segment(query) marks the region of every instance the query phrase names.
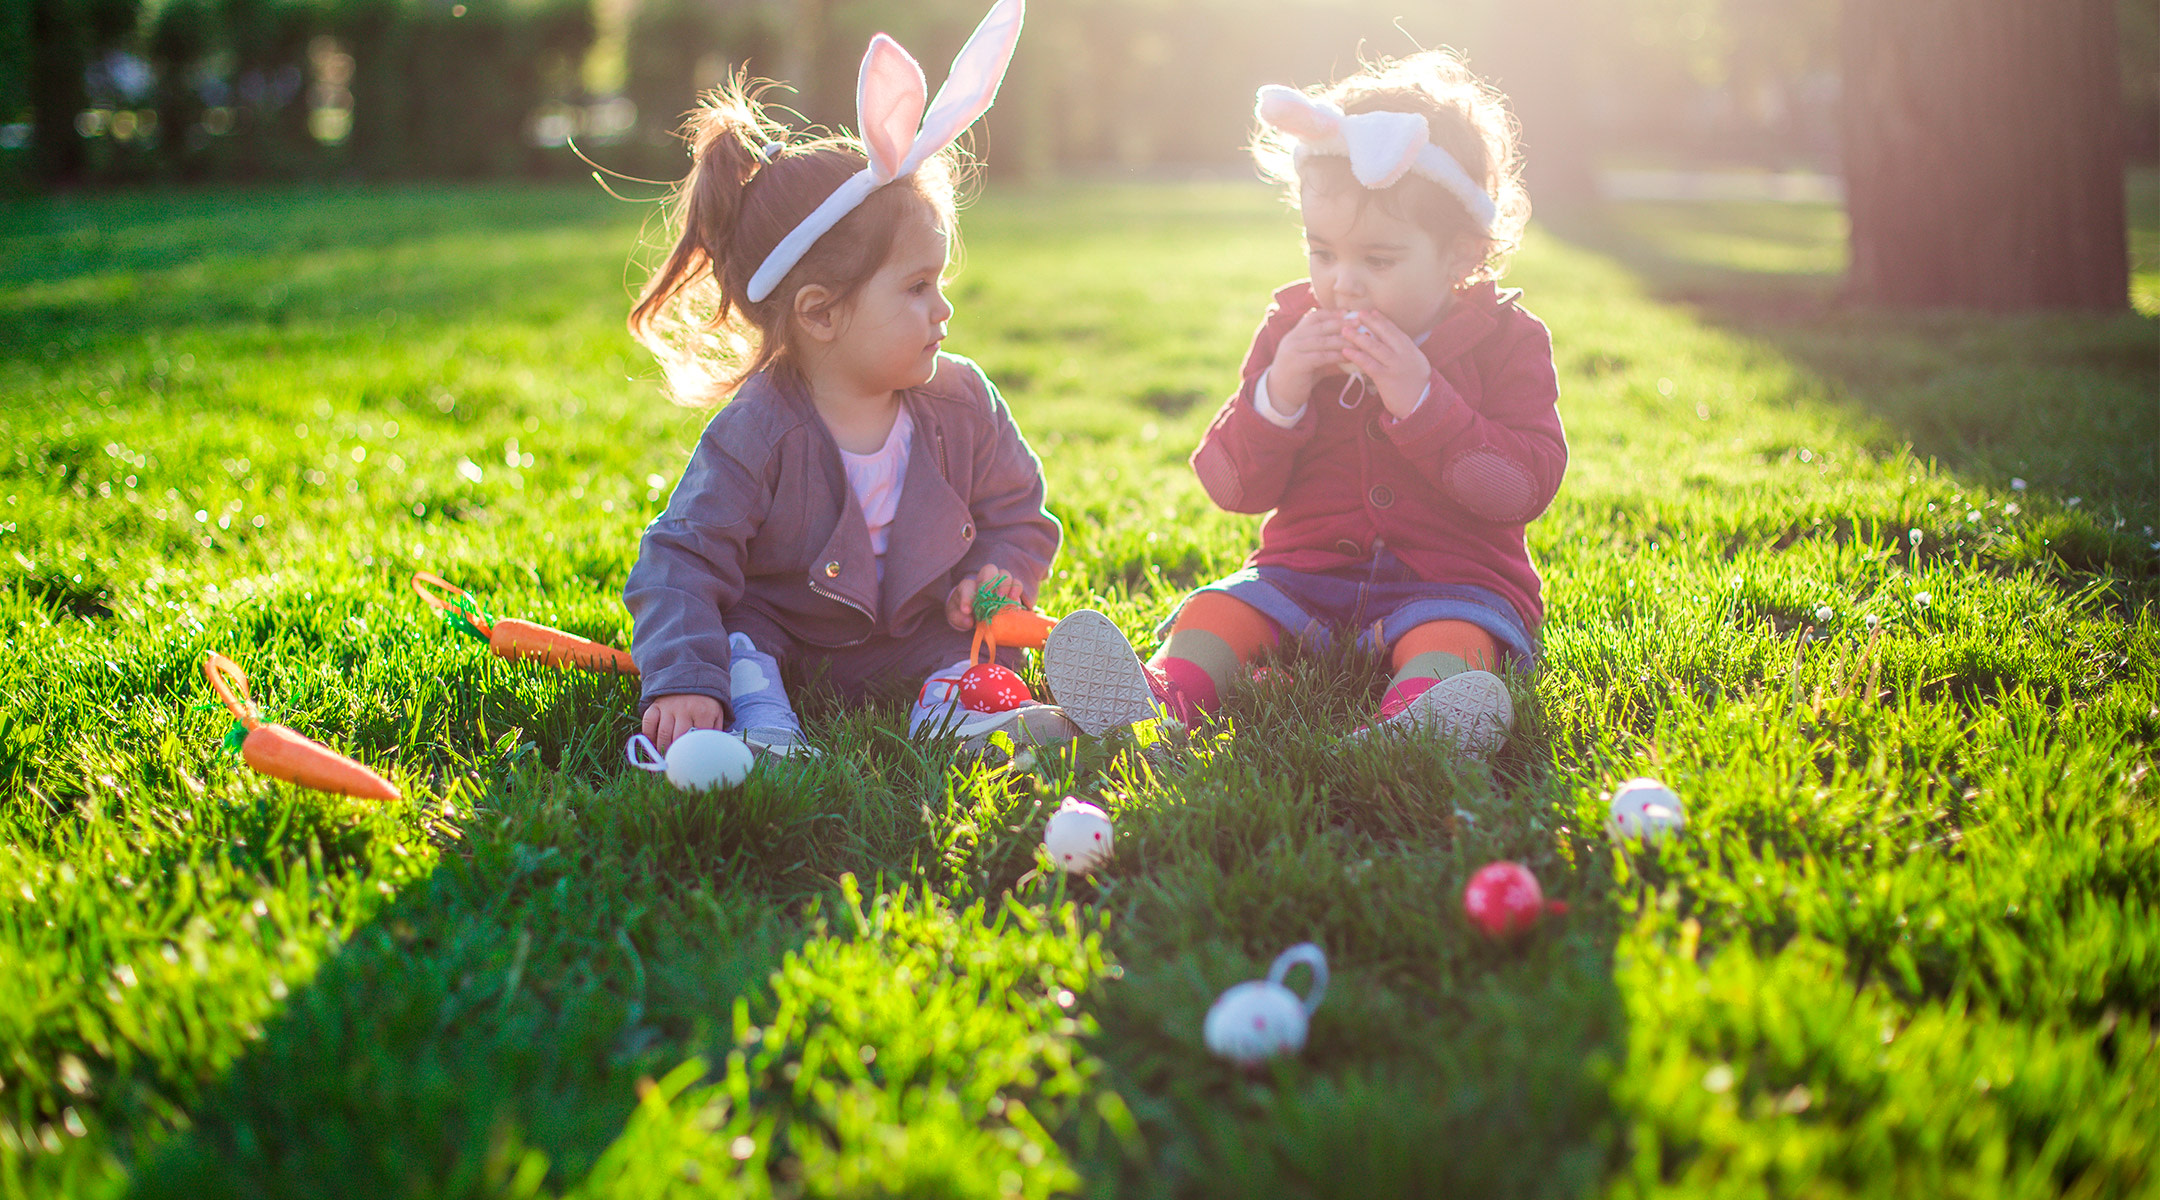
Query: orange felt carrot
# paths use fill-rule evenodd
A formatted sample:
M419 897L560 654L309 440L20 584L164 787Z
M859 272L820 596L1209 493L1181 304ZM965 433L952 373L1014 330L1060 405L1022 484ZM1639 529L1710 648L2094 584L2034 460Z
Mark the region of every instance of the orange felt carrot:
M414 574L412 584L423 600L444 613L446 621L456 629L486 643L494 654L509 660L537 662L549 666L569 666L602 673L638 674L637 667L626 652L547 626L515 618L495 619L484 611L470 593L427 571Z
M1006 579L1002 576L979 586L974 602L975 631L971 647L971 661L994 661L999 647L1006 646L1028 649L1040 649L1057 620L1026 607L1018 601L1002 595L996 590ZM987 656L982 655L987 646Z
M245 674L231 659L211 651L203 667L213 689L247 732L239 747L244 762L262 774L318 790L376 800L395 801L401 798L400 790L370 768L284 726L262 722L249 693Z

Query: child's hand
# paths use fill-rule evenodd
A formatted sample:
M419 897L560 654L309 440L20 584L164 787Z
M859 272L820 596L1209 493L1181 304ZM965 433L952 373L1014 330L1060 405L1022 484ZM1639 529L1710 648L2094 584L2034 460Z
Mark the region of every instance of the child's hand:
M1371 382L1389 413L1397 420L1406 419L1424 396L1432 368L1417 343L1379 312L1364 311L1345 313L1342 324L1345 359Z
M696 694L674 694L658 697L646 708L643 719L643 732L664 753L676 738L694 729L721 729L724 724L724 711L720 702L708 696Z
M1018 581L994 564L986 564L975 576L962 579L949 593L945 606L945 614L950 626L956 630L964 631L974 628L973 604L979 587L1005 576L1003 582L995 589L998 594L1017 601L1023 600L1023 593Z
M1302 409L1314 385L1326 374L1342 372L1345 359L1344 323L1342 314L1316 308L1305 313L1277 346L1275 357L1267 373L1269 397L1277 411L1287 414Z

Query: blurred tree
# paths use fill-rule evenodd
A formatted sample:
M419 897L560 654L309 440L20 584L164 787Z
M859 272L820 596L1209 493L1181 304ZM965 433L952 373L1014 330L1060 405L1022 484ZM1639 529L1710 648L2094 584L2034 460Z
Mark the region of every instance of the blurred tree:
M86 145L76 128L77 117L88 105L86 71L93 57L116 46L136 28L141 0L30 0L31 61L27 82L33 123L33 172L47 185L80 183L88 162Z
M32 117L31 99L32 15L30 0L0 0L0 125L26 121ZM18 146L0 146L0 196L12 193L28 183L30 157Z
M2128 293L2116 0L1848 0L1843 16L1844 137L1851 251L1850 292L1862 301L1903 306L1949 306L2006 309L2125 307Z
M1585 14L1577 0L1518 0L1493 20L1486 41L1492 48L1470 64L1504 90L1521 128L1525 179L1535 203L1565 205L1590 200L1595 194L1595 135L1590 125L1584 85L1588 57L1597 43L1592 14Z
M234 131L218 145L228 174L245 180L296 174L314 155L315 145L308 131L305 83L305 50L309 37L320 28L322 14L303 0L219 0L224 42L231 53L236 98Z
M635 105L639 122L633 143L610 153L602 160L633 175L679 176L687 168L682 143L674 136L703 89L720 85L731 70L744 70L755 76L785 78L779 67L783 42L781 10L763 0L643 0L631 18L625 51L624 95ZM785 103L790 98L783 93L770 98Z
M343 151L357 172L372 178L389 178L411 173L411 149L405 137L413 104L408 66L410 62L411 12L404 0L334 0L326 15L328 27L353 57L353 74L349 87L353 97L353 122Z
M205 168L203 151L208 137L199 126L205 108L189 77L217 46L218 20L207 0L168 0L152 20L145 45L149 63L157 78L156 101L159 156L168 174L188 179L199 175Z
M28 77L30 66L32 12L29 0L0 0L0 122L12 122L27 117L29 106Z
M2126 142L2126 151L2133 160L2150 163L2160 158L2160 4L2150 0L2119 0L2118 15Z

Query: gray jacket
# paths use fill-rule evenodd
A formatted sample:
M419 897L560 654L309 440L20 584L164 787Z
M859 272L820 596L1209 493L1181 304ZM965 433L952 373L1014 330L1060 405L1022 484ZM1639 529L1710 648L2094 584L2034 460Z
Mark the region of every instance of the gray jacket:
M799 646L829 653L879 637L906 637L926 620L943 621L943 602L960 579L993 562L1017 579L1031 604L1061 541L1061 526L1043 507L1045 489L1039 463L993 385L971 360L941 353L933 379L901 394L915 427L885 559L882 585L860 504L847 482L837 445L804 391L763 372L751 378L707 426L664 512L646 531L624 595L633 623L632 655L642 679L641 705L668 694L699 694L730 703L730 624L761 642L778 632Z

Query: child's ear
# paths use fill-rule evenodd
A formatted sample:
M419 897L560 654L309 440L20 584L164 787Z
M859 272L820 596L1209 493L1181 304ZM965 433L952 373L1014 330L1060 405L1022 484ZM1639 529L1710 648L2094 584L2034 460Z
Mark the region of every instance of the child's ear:
M795 319L804 332L814 340L828 343L836 340L841 330L842 316L836 295L832 289L819 284L809 284L799 289L794 296L793 313Z

